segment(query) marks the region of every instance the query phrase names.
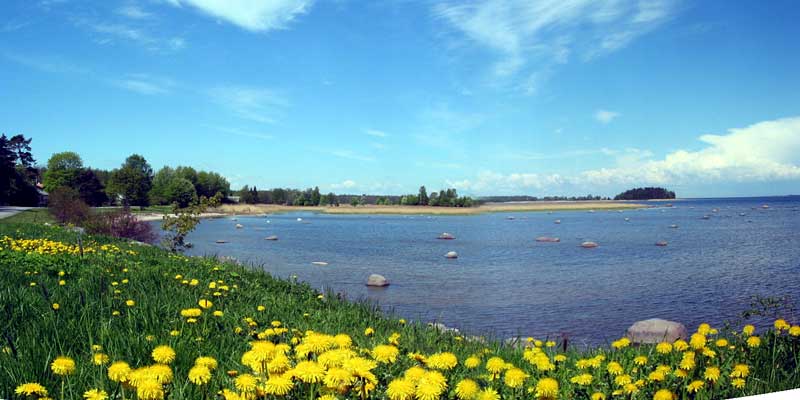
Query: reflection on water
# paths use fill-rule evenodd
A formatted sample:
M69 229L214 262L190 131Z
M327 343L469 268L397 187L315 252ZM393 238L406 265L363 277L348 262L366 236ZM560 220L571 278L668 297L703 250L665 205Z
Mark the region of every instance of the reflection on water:
M501 337L517 335L544 337L564 333L580 343L599 344L618 337L634 321L654 317L681 321L691 328L704 321L718 324L734 318L747 307L750 295L799 295L800 262L800 197L787 198L686 200L673 202L674 207L619 211L492 214L473 216L413 216L331 215L304 213L205 220L188 239L196 245L188 254L219 254L260 265L271 274L282 277L294 275L318 288L330 288L351 298L368 298L408 319L438 321L473 334L491 334ZM371 273L383 274L392 282L388 288L368 288L363 284ZM538 236L560 237L560 243L536 243ZM593 250L578 247L586 239L601 245ZM436 240L443 231L455 234L456 240ZM454 260L443 257L450 250L460 255ZM269 235L278 235L278 241L264 240ZM654 244L661 240L669 242L664 248ZM228 240L227 244L215 244L218 239ZM311 264L325 261L325 266Z

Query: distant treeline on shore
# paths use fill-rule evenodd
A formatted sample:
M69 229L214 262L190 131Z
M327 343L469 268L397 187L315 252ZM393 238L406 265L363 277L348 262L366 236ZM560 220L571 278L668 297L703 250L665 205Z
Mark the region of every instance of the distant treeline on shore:
M487 196L479 197L478 200L482 203L519 202L542 201L589 201L612 200L608 197L596 196L590 194L585 196L545 196L541 197L524 195L496 196Z
M450 188L428 194L426 187L422 185L417 194L395 195L343 194L336 194L332 192L321 194L319 187L309 188L304 190L288 188L275 188L267 190L258 190L255 186L251 187L245 185L242 189L235 193L238 197L238 202L248 204L271 204L301 206L338 206L342 204L349 204L353 206L374 205L436 206L441 207L471 207L478 204L475 200L468 196L459 196L456 189Z
M642 200L665 199L675 199L676 197L675 193L664 188L658 187L647 187L643 188L636 188L628 190L615 196L614 200Z

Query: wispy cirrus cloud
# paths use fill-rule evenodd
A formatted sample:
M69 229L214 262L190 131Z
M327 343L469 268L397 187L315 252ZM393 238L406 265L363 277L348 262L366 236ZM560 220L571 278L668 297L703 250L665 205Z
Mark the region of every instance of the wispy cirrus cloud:
M453 31L452 37L464 47L470 48L475 45L492 53L495 58L488 70L491 82L513 87L530 94L537 92L539 88L553 73L555 66L569 62L576 55L584 61L622 49L636 39L657 28L677 13L679 0L642 0L636 1L614 0L601 1L591 0L481 0L472 2L456 2L440 3L433 7L433 16L446 23Z
M270 134L261 133L243 130L237 128L221 127L213 127L218 131L229 134L243 137L259 139L264 140L270 140L274 139L274 136Z
M619 150L603 149L599 150L614 159L615 165L602 168L587 170L572 175L520 172L504 173L488 170L482 171L473 178L450 180L448 184L459 189L483 194L498 193L529 193L542 190L545 194L570 189L598 190L603 188L654 185L684 185L702 183L735 183L789 181L800 180L800 116L760 122L743 128L730 129L727 134L719 135L706 134L697 138L706 146L696 151L679 150L668 153L662 159L656 159L651 151L633 148Z
M116 12L117 14L133 19L146 19L152 17L153 15L152 13L145 11L139 6L135 4L128 4L117 9Z
M389 136L389 134L383 131L375 129L365 129L363 132L367 135L375 137L384 138Z
M351 189L357 187L357 183L354 180L348 179L339 183L335 183L329 184L329 187L334 190L347 189Z
M189 7L194 8L208 15L228 22L250 31L267 31L285 28L299 16L305 14L313 4L313 0L229 0L225 1L213 0L165 0L176 7Z
M89 72L89 69L53 55L42 56L38 55L29 55L14 53L3 53L4 58L20 65L34 69L43 72L51 73L74 74L85 74Z
M288 107L289 103L285 96L272 89L256 87L228 85L226 86L218 86L208 91L208 94L211 99L234 113L239 117L253 121L263 123L274 123L275 119L282 109Z
M610 123L621 115L619 112L612 111L601 109L594 112L594 119L601 123L606 124Z
M173 80L165 78L156 77L146 74L129 74L122 78L109 80L112 85L143 95L156 95L169 93L176 84Z

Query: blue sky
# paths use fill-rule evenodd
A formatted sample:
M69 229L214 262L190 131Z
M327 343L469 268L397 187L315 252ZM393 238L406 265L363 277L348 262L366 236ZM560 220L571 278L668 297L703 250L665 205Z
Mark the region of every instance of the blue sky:
M468 194L612 195L631 186L664 185L686 197L800 194L800 7L794 1L676 1L507 0L474 2L257 0L11 1L0 5L0 132L32 136L35 157L43 164L53 152L76 150L90 167L114 168L130 153L142 153L156 169L164 165L190 165L223 173L235 188L247 183L261 188L318 186L340 193L398 193L452 186Z

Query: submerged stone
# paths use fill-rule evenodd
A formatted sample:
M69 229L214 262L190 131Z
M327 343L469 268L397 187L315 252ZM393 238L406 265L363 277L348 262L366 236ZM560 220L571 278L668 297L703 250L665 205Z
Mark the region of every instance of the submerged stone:
M376 274L371 274L368 278L366 285L369 286L380 287L384 287L389 285L389 281L384 277L382 275Z

